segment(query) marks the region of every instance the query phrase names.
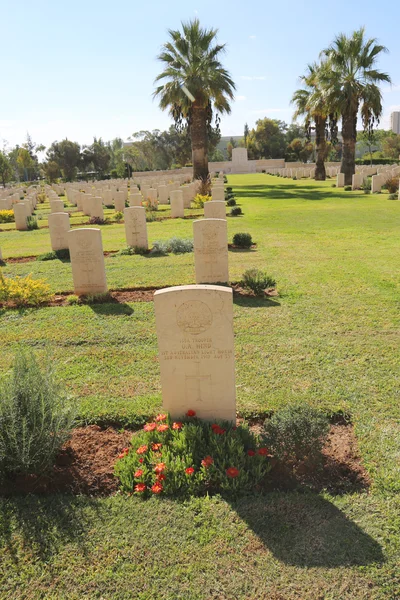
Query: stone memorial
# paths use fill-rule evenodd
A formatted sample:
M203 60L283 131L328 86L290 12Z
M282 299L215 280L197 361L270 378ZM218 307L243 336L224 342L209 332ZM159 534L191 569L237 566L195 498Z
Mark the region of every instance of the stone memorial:
M224 187L222 186L212 186L211 193L212 197L212 201L223 201L225 200L225 196Z
M51 213L48 218L49 231L50 233L51 247L53 251L69 248L69 241L68 234L70 230L70 225L69 214L65 212L61 212L57 213Z
M98 218L104 220L103 200L101 196L93 196L91 200L90 211L91 218L92 217Z
M114 193L114 196L115 210L119 212L123 212L125 208L125 196L124 192L120 191Z
M64 212L64 205L63 201L56 199L58 200L50 200L50 207L51 213L57 213Z
M196 282L197 284L206 283L229 283L228 254L227 221L222 219L202 219L193 222L194 240L194 251Z
M28 207L23 203L16 203L13 207L14 216L15 220L15 225L16 229L20 231L24 231L28 230L27 221L27 217L30 216L30 211Z
M130 195L129 199L129 203L130 207L135 206L141 207L142 205L143 198L140 192L139 193L135 193Z
M75 294L79 295L92 294L99 294L108 292L106 280L105 267L102 242L101 230L96 228L80 228L68 231L68 238L73 279Z
M125 209L124 214L125 229L127 246L148 249L148 240L146 218L146 211L144 207L133 206Z
M170 197L171 197L170 203L171 205L171 218L184 218L184 206L183 193L181 190L171 191Z
M345 187L344 186L345 178L345 174L343 173L338 173L337 176L337 184L336 182L337 188Z
M154 299L161 377L163 408L170 413L173 419L178 419L184 416L188 410L194 410L199 418L213 421L217 419L236 422L235 374L232 289L223 287L210 285L189 285L158 290L154 295Z
M207 218L222 219L226 219L226 205L225 201L207 201L204 205L204 217Z

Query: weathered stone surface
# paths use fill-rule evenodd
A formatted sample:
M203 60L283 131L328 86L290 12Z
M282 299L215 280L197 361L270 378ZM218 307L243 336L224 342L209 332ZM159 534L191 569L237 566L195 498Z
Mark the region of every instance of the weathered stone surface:
M228 257L227 224L226 220L220 219L202 219L193 222L196 284L207 283L227 283L229 280Z
M108 291L107 287L105 269L102 241L101 230L96 228L81 228L68 231L68 238L73 278L74 286L74 290L77 295L104 293Z
M226 205L225 201L209 201L204 204L204 218L226 219Z
M54 251L62 249L69 249L69 241L68 234L70 230L70 223L69 214L65 212L61 212L59 213L53 213L49 215L48 220L49 230L52 250Z
M183 193L181 190L171 191L170 195L171 199L170 198L171 208L171 218L184 218L184 204Z
M144 207L133 206L125 209L124 212L125 229L127 245L133 247L138 247L148 249L148 241L146 217L146 212Z

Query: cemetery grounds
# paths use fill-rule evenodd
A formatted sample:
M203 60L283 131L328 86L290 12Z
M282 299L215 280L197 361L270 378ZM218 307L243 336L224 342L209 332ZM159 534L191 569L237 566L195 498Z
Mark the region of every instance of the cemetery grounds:
M236 232L250 232L257 246L249 251L229 251L230 280L237 283L247 268L262 268L277 280L277 298L234 297L234 320L238 411L243 418L256 419L297 400L322 409L336 422L350 423L356 435L360 460L368 473L368 486L315 491L305 486L293 491L273 491L228 502L217 496L180 501L155 498L147 501L120 495L97 497L57 494L0 498L0 598L32 598L242 599L353 598L400 599L400 352L399 203L382 194L369 195L332 188L333 181L291 180L260 174L228 176L244 216L227 218L229 241ZM153 304L148 294L134 301L12 310L0 308L0 350L2 373L10 368L17 344L25 342L41 357L50 345L58 374L78 401L80 423L103 427L138 428L162 407ZM108 287L112 290L152 289L194 283L194 253L163 256L118 256L115 252L126 246L124 224L101 225ZM38 231L16 232L13 224L1 226L0 243L6 263L4 274L46 278L55 295L73 291L70 262L27 259L51 250L46 219L47 205L43 205ZM148 223L149 243L174 237L192 238L192 219L165 219ZM72 227L88 220L78 214L71 217ZM168 216L170 208L161 206L157 217ZM202 211L189 210L185 214L199 217Z

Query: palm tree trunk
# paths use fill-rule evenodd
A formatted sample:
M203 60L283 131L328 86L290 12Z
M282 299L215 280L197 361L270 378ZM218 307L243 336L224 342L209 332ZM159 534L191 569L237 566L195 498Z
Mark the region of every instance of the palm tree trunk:
M326 180L326 172L325 168L326 150L327 150L326 145L325 132L326 118L318 116L315 119L316 143L316 160L315 181L322 181Z
M208 167L208 160L207 147L208 143L207 134L206 109L199 103L195 101L192 106L191 133L192 154L193 172L193 178L198 179L207 180L209 174Z
M348 110L342 116L342 150L341 173L345 173L344 184L347 185L352 185L352 177L355 173L355 150L357 133L356 129L357 123L357 110Z

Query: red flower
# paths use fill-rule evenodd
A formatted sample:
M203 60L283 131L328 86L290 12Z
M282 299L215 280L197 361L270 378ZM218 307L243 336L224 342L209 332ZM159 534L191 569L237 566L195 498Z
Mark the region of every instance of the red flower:
M166 479L166 476L164 474L160 474L158 475L157 476L157 481L162 481Z
M151 447L153 451L159 451L161 449L162 445L161 443L153 443Z
M161 483L157 482L151 487L151 491L156 494L158 494L162 492L163 491L163 487Z
M217 424L213 424L211 427L214 433L219 435L223 435L226 431L226 430L222 428Z
M182 422L174 422L172 425L172 429L175 430L180 430L182 427Z
M256 454L254 450L250 449L247 451L247 455L250 456L254 456Z
M155 473L158 474L162 473L165 469L166 467L165 463L161 462L156 465L154 469Z
M157 426L157 431L162 432L163 432L169 429L169 426L166 424L162 424Z
M144 431L149 432L153 431L155 430L157 426L156 423L148 423L143 427Z
M239 475L239 471L238 469L234 467L231 467L226 470L226 472L227 476L231 478L235 478Z
M194 472L195 471L193 467L190 467L185 469L185 473L188 475L192 475Z
M196 411L189 409L186 414L186 416L190 417L194 417L196 415Z
M142 469L138 469L134 474L135 479L136 478L140 478L143 474L143 470Z
M118 456L119 459L123 458L129 453L129 449L128 448L124 448L120 454Z
M141 457L139 460L139 463L143 463L144 461L143 457L142 459Z
M146 489L146 485L144 483L140 483L135 486L135 491L141 493L145 491Z
M161 414L157 415L157 416L155 420L156 422L163 421L167 419L167 414Z
M206 456L201 462L202 466L206 467L206 468L213 464L214 462L213 458L210 456Z
M259 448L257 452L259 453L257 454L264 456L268 455L268 449L265 447L261 447L263 448Z
M139 447L136 452L138 453L136 454L145 454L143 453L147 452L148 447L147 445L143 445Z

